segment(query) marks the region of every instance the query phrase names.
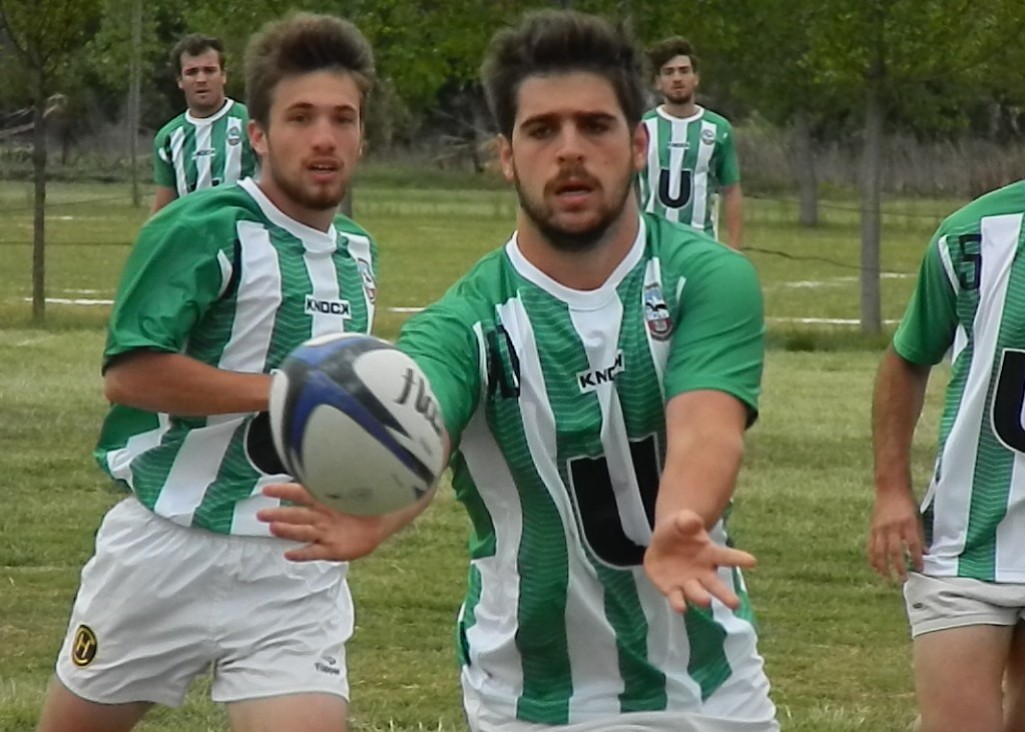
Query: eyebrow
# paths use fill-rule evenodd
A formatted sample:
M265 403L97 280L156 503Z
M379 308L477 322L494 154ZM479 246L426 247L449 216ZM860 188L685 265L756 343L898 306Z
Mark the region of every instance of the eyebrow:
M579 121L615 120L617 115L604 111L582 111L570 113L568 116ZM568 115L557 112L550 112L536 115L523 120L519 125L521 127L539 123L549 123Z

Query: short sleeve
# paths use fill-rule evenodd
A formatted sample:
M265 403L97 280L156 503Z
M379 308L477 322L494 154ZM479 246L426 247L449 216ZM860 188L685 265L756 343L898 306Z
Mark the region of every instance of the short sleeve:
M448 296L405 322L396 345L414 359L424 372L436 396L454 449L479 403L482 382L480 362L480 350L472 319Z
M720 187L729 186L740 182L740 172L735 143L734 133L731 126L727 124L724 128L720 141L721 150L716 175Z
M178 207L168 207L156 215L143 227L124 267L108 327L108 336L104 354L104 367L116 356L139 348L182 353L194 326L220 296L231 276L232 259L223 249L232 252L234 242L221 240L214 227L190 226L188 220L183 221Z
M894 350L907 361L922 365L932 365L940 362L952 344L957 325L956 292L942 260L941 254L946 244L946 237L938 233L932 240L922 260L915 289L893 339Z
M159 186L175 188L175 179L173 167L170 157L168 146L168 136L163 130L154 137L153 150L154 182Z
M678 282L679 294L675 327L672 337L665 379L666 401L683 392L708 389L730 393L748 407L750 424L756 419L764 359L764 318L762 292L755 269L743 255L720 248L703 256L689 274Z

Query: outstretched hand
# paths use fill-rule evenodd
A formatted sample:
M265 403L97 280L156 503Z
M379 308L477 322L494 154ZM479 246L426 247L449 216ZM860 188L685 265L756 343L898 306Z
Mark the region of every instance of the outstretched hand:
M388 535L386 520L381 516L363 517L340 513L316 501L303 486L293 483L268 485L263 490L264 495L294 503L258 511L258 520L269 524L270 532L276 537L304 543L303 547L285 552L286 558L295 561L329 560L338 561L350 561L371 553Z
M719 577L716 570L722 566L748 568L753 567L756 561L753 555L743 551L717 545L711 539L700 516L691 510L680 510L656 524L650 545L645 553L644 562L645 570L652 582L666 597L675 611L684 612L689 604L709 607L713 597L734 609L740 605L740 599Z

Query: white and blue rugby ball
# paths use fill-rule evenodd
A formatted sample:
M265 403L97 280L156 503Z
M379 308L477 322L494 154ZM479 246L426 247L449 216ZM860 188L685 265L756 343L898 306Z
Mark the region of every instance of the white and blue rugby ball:
M319 501L339 511L358 516L384 515L409 506L431 489L443 469L444 448L439 408L424 374L414 361L388 342L365 334L343 333L312 338L293 351L274 374L270 393L269 418L274 445L287 471Z

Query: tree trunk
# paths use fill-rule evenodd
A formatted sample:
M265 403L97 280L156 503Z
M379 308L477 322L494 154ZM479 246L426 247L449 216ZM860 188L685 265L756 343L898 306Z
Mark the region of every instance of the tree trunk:
M34 87L33 121L33 154L34 198L33 255L32 265L33 285L33 302L32 313L34 322L41 323L45 317L45 213L46 191L46 165L47 159L45 118L46 98L43 70L37 70Z
M811 125L808 113L804 110L798 110L795 116L792 132L791 143L794 166L794 175L798 190L799 200L799 223L806 227L818 226L818 188L813 139L811 131Z
M881 174L882 150L885 115L882 103L879 79L869 79L866 95L866 110L861 177L861 323L863 333L876 334L882 331L880 292L881 195Z
M131 43L132 43L128 113L128 125L129 153L132 201L134 207L139 207L141 203L141 196L137 161L138 155L138 135L140 124L141 102L142 30L142 0L135 0L132 12Z

